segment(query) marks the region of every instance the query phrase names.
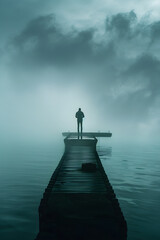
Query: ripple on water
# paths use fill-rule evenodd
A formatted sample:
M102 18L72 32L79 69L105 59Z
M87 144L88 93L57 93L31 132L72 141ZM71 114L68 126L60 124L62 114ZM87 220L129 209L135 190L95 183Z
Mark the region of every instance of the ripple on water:
M112 146L112 153L108 156L100 155L104 168L107 174L117 196L128 224L128 240L151 240L149 239L160 240L160 229L158 224L160 217L160 203L159 205L160 193L160 149L155 146L145 146L145 145L136 147L136 146Z
M105 170L117 196L128 225L128 240L160 240L160 235L159 221L160 217L160 206L159 202L160 196L160 150L159 146L137 146L115 145L108 147L102 146L98 149ZM38 231L38 207L45 188L57 164L61 157L62 150L59 146L51 147L47 147L41 146L37 147L31 146L31 148L25 146L20 150L13 147L10 151L3 149L0 160L0 185L1 189L0 208L0 239L5 240L11 240L24 239L22 240L34 239Z

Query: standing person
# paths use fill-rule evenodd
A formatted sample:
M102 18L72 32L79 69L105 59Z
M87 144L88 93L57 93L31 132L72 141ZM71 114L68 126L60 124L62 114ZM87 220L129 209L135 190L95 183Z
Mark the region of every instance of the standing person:
M78 137L79 140L79 127L81 127L81 140L82 138L82 133L83 127L82 126L84 115L84 114L81 110L81 108L79 108L79 109L76 113L75 117L77 118L77 123Z

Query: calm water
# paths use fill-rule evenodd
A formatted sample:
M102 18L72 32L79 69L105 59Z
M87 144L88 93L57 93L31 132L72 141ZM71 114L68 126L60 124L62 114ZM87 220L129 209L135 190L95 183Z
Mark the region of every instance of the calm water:
M63 142L58 144L34 145L1 146L0 153L0 240L33 240L38 232L38 206L44 190L63 152ZM119 200L123 212L128 224L128 240L148 240L152 239L156 240L160 240L160 228L159 224L160 214L160 145L133 145L116 144L111 141L101 141L98 151L104 167L111 183Z

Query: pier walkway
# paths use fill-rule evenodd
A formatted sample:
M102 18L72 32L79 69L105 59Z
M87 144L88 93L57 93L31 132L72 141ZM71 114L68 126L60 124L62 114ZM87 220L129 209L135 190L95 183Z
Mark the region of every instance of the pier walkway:
M126 222L122 213L117 199L110 183L104 170L96 150L97 139L94 137L84 137L80 140L73 135L69 135L64 141L65 143L65 151L59 164L52 176L41 201L39 209L39 233L36 240L94 240L94 239L101 240L127 240L127 227Z

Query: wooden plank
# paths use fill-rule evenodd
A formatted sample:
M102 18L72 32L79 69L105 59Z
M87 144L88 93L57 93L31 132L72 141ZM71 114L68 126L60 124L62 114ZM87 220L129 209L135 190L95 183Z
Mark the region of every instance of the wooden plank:
M83 131L82 136L95 137L111 137L112 135L112 133L108 132L84 132ZM76 136L77 136L77 132L63 132L62 135L66 137L71 136L71 137Z

